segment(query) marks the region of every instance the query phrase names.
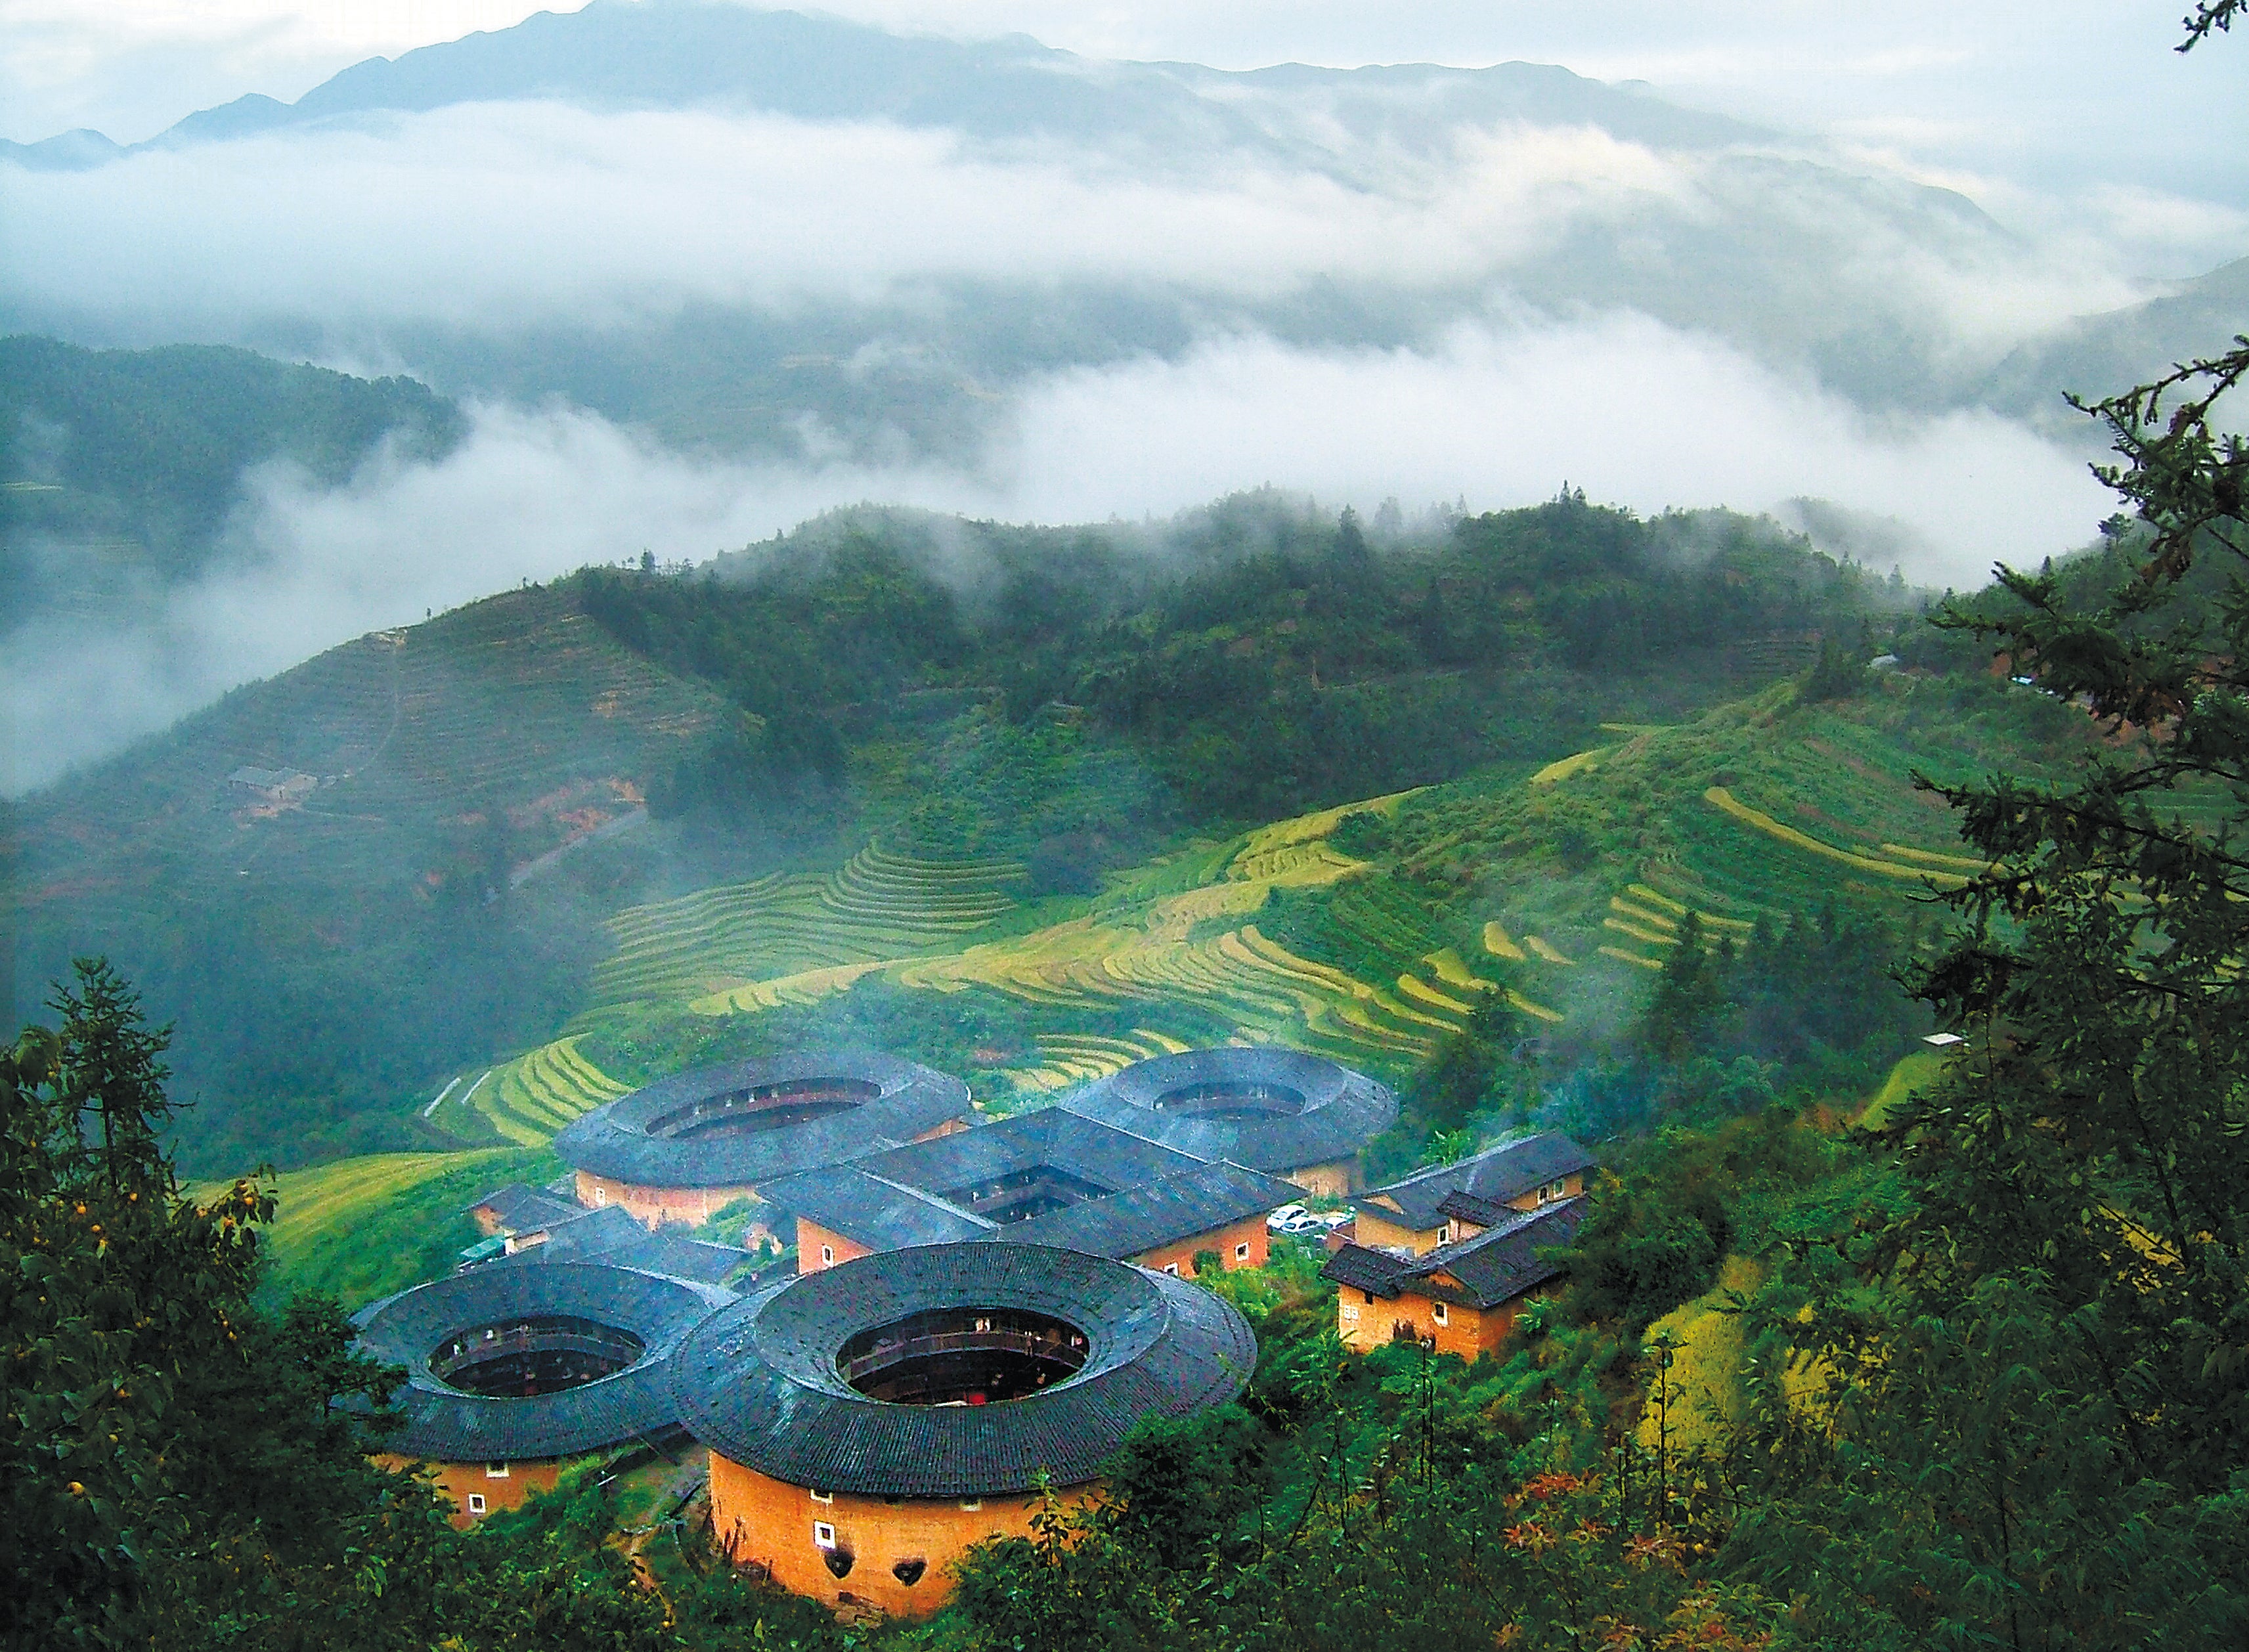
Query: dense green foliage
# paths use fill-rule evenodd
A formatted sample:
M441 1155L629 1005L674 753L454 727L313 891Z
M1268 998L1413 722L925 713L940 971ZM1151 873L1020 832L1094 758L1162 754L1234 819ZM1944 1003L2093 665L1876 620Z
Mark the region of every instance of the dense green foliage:
M588 607L618 637L669 666L720 682L758 724L725 729L676 775L666 795L675 808L740 807L749 776L812 774L834 782L838 742L911 711L903 691L996 695L1008 721L1019 725L1061 706L1132 746L1167 783L1188 820L1263 818L1433 781L1494 760L1559 754L1613 705L1620 678L1644 704L1675 704L1699 682L1737 682L1825 636L1856 638L1866 623L1904 610L1906 594L1752 520L1716 512L1643 520L1566 492L1547 506L1462 520L1442 539L1372 543L1351 512L1331 520L1274 494L1241 495L1159 530L1045 529L937 522L898 513L849 513L719 562L714 579L592 569L578 577Z
M85 963L55 1002L57 1029L29 1028L0 1057L0 1540L8 1609L0 1614L0 1646L45 1652L58 1647L288 1649L554 1649L635 1652L721 1645L831 1647L839 1638L818 1613L723 1578L679 1590L675 1606L643 1588L610 1538L616 1511L593 1477L471 1534L455 1533L426 1483L375 1467L363 1453L384 1436L384 1403L397 1376L351 1351L351 1330L331 1298L305 1293L270 1315L252 1304L262 1226L273 1216L272 1197L241 1182L200 1203L182 1199L160 1141L166 1118L164 1035L141 1024L134 996L106 964Z
M1028 869L1010 899L1099 899L1108 877L1199 835L1435 779L1516 775L1604 739L1599 721L1685 716L1799 664L1810 635L1898 622L1899 594L1760 522L1719 513L1640 520L1568 494L1544 506L1376 535L1288 498L1259 493L1149 527L1014 528L880 512L844 513L692 574L600 568L347 645L190 719L162 740L17 806L18 1015L73 953L105 952L181 1027L182 1148L198 1174L491 1139L468 1113L424 1126L419 1113L441 1087L610 1008L590 993L618 909L781 869L826 871L873 838L907 855L1004 857ZM1276 900L1267 933L1310 957L1387 982L1434 946L1475 944L1455 928L1462 884L1443 866L1434 878L1379 877ZM239 763L298 767L330 782L279 816L254 820L225 776ZM645 791L656 823L518 884L532 862ZM1595 873L1606 847L1588 829L1575 865Z
M90 576L69 562L115 561L120 550L130 551L161 583L183 580L202 569L250 467L275 459L298 465L320 483L340 483L389 439L408 458L439 458L459 440L464 423L457 407L409 378L363 379L222 347L175 346L142 351L90 350L38 336L0 338L0 448L7 456L0 506L0 582L10 617L20 617L45 600L81 594ZM81 547L78 556L58 561L38 554L38 538ZM107 555L88 559L82 547L100 541Z

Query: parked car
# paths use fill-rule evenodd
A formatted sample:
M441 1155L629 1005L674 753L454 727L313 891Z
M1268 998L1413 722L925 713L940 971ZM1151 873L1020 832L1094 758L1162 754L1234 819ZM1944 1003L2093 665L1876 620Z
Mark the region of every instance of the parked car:
M1292 1232L1299 1230L1289 1225L1308 1215L1306 1208L1300 1204L1288 1204L1275 1210L1269 1215L1267 1223L1269 1232Z

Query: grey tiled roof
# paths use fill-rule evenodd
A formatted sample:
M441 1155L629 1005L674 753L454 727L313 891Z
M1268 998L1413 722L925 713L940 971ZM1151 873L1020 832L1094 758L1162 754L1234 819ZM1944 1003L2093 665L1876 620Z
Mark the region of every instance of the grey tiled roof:
M1061 1108L1052 1107L767 1184L762 1195L780 1208L874 1249L985 1238L1059 1245L1109 1256L1126 1256L1271 1209L1300 1195L1292 1186L1238 1166L1216 1166ZM1028 1222L1001 1225L963 1206L974 1189L1044 1167L1104 1192Z
M736 1299L724 1289L602 1263L565 1261L513 1266L487 1264L382 1299L353 1316L361 1351L408 1373L393 1402L408 1420L385 1447L409 1456L443 1462L509 1461L566 1456L598 1449L662 1428L677 1419L664 1371L687 1332L712 1311ZM551 1315L585 1318L629 1332L645 1345L640 1359L628 1369L562 1392L526 1398L496 1398L454 1390L432 1373L430 1358L448 1339L463 1332L524 1318Z
M1352 1200L1353 1206L1386 1221L1418 1230L1434 1229L1443 1223L1442 1206L1448 1196L1461 1192L1494 1207L1571 1174L1595 1167L1599 1161L1571 1139L1558 1132L1544 1132L1503 1143L1453 1164L1428 1167L1385 1187L1367 1190ZM1385 1208L1382 1200L1388 1199L1397 1208Z
M636 1186L662 1187L749 1186L906 1141L971 1112L968 1087L956 1077L884 1054L860 1051L802 1051L690 1071L663 1079L581 1116L556 1136L555 1153L570 1166ZM782 1128L742 1135L679 1140L650 1134L650 1122L700 1100L767 1084L823 1077L851 1077L878 1085L881 1094L861 1105Z
M462 1210L464 1215L489 1208L504 1232L533 1231L583 1214L573 1200L519 1182L504 1187L481 1196Z
M750 1258L747 1252L733 1247L696 1241L671 1224L652 1231L619 1206L608 1206L591 1211L576 1210L575 1219L550 1227L544 1242L519 1249L513 1255L493 1257L481 1266L517 1266L569 1260L596 1261L705 1284L717 1284Z
M1392 1091L1363 1075L1319 1057L1277 1048L1219 1047L1152 1058L1087 1084L1063 1100L1063 1107L1209 1160L1225 1160L1276 1174L1349 1158L1396 1120L1399 1105ZM1157 1108L1153 1102L1169 1092L1205 1083L1271 1083L1296 1091L1305 1098L1298 1112L1245 1120L1214 1119Z
M843 1165L811 1171L766 1185L763 1195L777 1208L876 1250L979 1238L996 1225L927 1192L875 1174L856 1165Z
M1385 1251L1348 1242L1329 1256L1320 1276L1346 1286L1371 1291L1386 1298L1396 1296L1400 1289L1400 1282L1413 1264L1407 1260Z
M1323 1277L1387 1298L1408 1291L1482 1310L1495 1307L1563 1274L1560 1266L1537 1255L1543 1249L1568 1244L1585 1215L1587 1201L1578 1196L1528 1212L1509 1211L1510 1221L1452 1245L1441 1246L1411 1259L1357 1244L1345 1245L1323 1267ZM1434 1277L1441 1273L1457 1284Z
M1254 1217L1260 1218L1302 1196L1302 1190L1279 1178L1221 1161L1181 1171L1104 1199L1082 1202L995 1231L987 1237L1002 1242L1053 1245L1120 1260Z
M696 1327L673 1362L671 1381L682 1424L718 1454L794 1485L883 1496L972 1497L1024 1492L1044 1474L1058 1487L1090 1481L1132 1428L1146 1415L1187 1416L1235 1398L1253 1370L1257 1351L1249 1328L1232 1305L1193 1284L1081 1253L1023 1245L968 1243L901 1249L820 1270L747 1297ZM837 1358L849 1339L922 1311L963 1306L1029 1310L1079 1327L1090 1345L1086 1366L1069 1379L1011 1401L959 1407L884 1403L857 1394L842 1380Z
M1105 1124L1061 1107L1049 1106L953 1134L854 1160L856 1167L926 1190L949 1194L1043 1165L1113 1190L1193 1167L1202 1157L1165 1146L1131 1126Z

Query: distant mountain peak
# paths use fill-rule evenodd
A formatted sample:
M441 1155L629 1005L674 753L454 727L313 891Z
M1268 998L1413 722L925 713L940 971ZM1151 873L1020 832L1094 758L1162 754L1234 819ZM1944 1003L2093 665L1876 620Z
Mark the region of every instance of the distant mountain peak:
M1475 70L1418 64L1342 70L1291 64L1248 71L1080 58L1018 32L971 42L896 32L818 13L754 10L724 0L597 0L574 13L539 12L512 27L353 64L291 104L255 93L189 116L145 144L123 148L90 131L0 149L0 157L47 169L86 169L145 148L169 148L383 113L414 114L467 103L553 100L600 110L709 108L758 112L815 121L870 120L957 130L975 140L1128 143L1185 154L1218 148L1280 148L1303 157L1293 101L1313 89L1329 93L1327 114L1412 148L1438 141L1462 124L1597 125L1622 138L1668 147L1716 147L1765 135L1730 120L1673 107L1640 87L1615 89L1554 65L1508 63Z

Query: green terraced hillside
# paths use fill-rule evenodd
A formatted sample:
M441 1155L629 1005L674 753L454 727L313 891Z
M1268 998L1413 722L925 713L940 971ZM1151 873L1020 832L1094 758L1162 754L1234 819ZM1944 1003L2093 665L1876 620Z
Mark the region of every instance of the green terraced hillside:
M491 1070L464 1102L505 1139L529 1145L650 1070L633 1050L682 1044L677 1030L642 1040L640 1029L704 1023L703 1044L750 1036L721 1030L782 1010L807 1027L866 982L914 995L989 994L1037 1018L1030 1049L979 1080L988 1095L1020 1106L1144 1055L1211 1036L1301 1047L1401 1078L1462 1026L1481 994L1500 990L1532 1023L1563 1029L1578 1012L1631 1013L1694 913L1707 935L1744 942L1757 920L1812 916L1831 903L1906 916L1915 899L1955 885L1976 863L1960 855L1949 810L1911 776L1962 777L1987 764L2060 761L2091 737L2081 718L2049 710L2034 738L2004 697L1964 723L1943 682L1893 678L1854 701L1812 706L1787 685L1672 727L1642 727L1583 758L1329 808L1221 840L1195 840L1110 878L1100 895L1027 910L1010 895L1022 874L1014 863L909 857L872 843L827 873L778 875L623 911L606 926L615 950L593 970L589 1007L569 1036Z

